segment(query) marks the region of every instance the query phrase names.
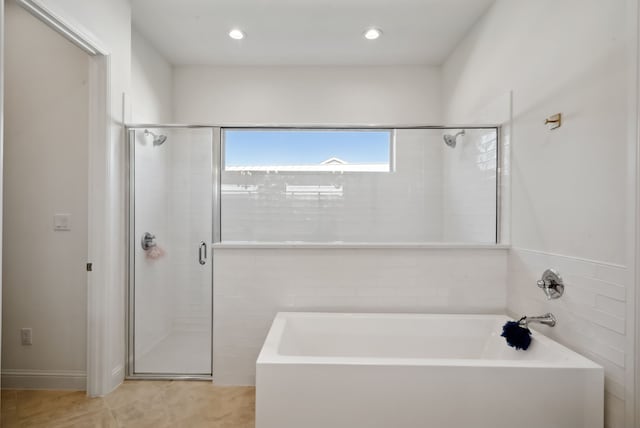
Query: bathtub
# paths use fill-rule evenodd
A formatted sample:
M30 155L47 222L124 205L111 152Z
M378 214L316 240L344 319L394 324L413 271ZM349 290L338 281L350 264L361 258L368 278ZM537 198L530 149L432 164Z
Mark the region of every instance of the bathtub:
M541 428L603 428L604 373L600 366L535 331L529 351L519 351L509 348L499 334L508 317L491 315L349 314L326 313L277 313L257 360L256 387L256 428Z

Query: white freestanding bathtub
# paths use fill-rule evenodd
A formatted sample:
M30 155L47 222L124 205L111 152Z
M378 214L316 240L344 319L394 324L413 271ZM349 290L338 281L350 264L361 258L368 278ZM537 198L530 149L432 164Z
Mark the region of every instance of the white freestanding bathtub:
M257 360L256 401L256 428L263 428L603 428L604 375L603 368L535 331L529 351L517 351L507 346L500 334L507 317L491 315L336 314L328 313L278 313L274 321Z

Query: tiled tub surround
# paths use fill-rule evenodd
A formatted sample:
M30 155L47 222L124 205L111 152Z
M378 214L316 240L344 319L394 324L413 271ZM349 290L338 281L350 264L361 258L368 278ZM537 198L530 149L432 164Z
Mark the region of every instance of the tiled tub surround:
M245 248L241 249L215 248L214 253L214 375L216 383L222 385L255 385L255 362L274 317L278 311L371 312L414 313L504 313L506 302L507 249L424 248L420 249L384 248L317 249L307 248Z
M512 248L509 253L509 280L508 307L513 316L524 314L535 314L552 311L559 322L554 328L538 327L547 335L603 366L605 370L605 427L624 427L625 392L627 335L627 291L626 287L628 270L620 265L518 248ZM565 293L560 299L548 301L536 284L542 272L549 267L557 268L562 276L565 284Z
M517 351L507 346L499 334L508 317L496 315L463 315L280 313L274 320L257 362L256 405L256 428L393 427L411 428L422 426L457 428L504 428L516 426L520 428L556 427L569 428L601 428L603 423L603 401L604 377L602 367L535 331L532 344L528 351Z

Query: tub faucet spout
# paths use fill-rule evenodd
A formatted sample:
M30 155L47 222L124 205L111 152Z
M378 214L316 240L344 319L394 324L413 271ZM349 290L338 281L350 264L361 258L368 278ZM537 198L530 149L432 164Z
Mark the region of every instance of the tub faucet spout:
M552 313L548 313L540 316L533 316L529 317L527 316L522 317L519 321L519 325L524 328L528 328L528 323L537 323L553 327L556 325L556 318Z

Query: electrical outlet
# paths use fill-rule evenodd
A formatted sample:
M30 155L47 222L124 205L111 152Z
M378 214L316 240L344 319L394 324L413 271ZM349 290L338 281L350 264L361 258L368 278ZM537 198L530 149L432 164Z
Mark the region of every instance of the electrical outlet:
M32 328L22 328L21 331L21 344L24 345L32 345Z

